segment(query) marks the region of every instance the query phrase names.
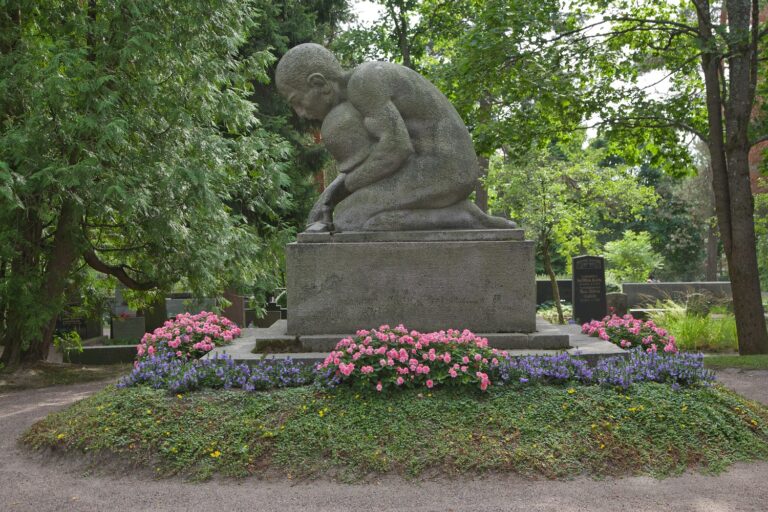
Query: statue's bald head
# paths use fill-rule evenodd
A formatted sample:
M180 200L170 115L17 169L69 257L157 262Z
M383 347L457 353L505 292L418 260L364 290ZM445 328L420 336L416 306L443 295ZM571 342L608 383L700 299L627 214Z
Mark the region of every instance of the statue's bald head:
M338 61L332 53L321 45L310 43L306 43L294 47L284 54L277 65L275 79L278 90L287 85L293 88L306 88L309 75L320 73L326 80L337 82L342 80L344 72Z

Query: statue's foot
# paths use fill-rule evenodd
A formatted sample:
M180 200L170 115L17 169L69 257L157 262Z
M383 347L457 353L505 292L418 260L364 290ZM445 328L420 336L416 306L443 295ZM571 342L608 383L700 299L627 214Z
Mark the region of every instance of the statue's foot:
M491 229L517 229L517 224L512 221L502 217L493 216L480 211L481 216L480 220L484 227Z
M304 232L311 233L324 233L333 231L333 224L322 221L316 221L308 226Z
M469 229L513 229L517 227L515 223L504 218L491 216L483 212L472 202L465 200L448 207L435 209L409 209L385 211L378 214L369 219L363 226L363 231L389 231L422 230Z

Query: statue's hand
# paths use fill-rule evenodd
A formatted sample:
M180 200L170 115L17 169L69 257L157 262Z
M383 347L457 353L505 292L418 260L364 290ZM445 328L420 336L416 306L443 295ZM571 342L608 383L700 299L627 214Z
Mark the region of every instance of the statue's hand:
M332 232L334 229L332 218L332 210L329 206L321 204L316 204L309 216L308 225L305 231L318 233L325 232Z

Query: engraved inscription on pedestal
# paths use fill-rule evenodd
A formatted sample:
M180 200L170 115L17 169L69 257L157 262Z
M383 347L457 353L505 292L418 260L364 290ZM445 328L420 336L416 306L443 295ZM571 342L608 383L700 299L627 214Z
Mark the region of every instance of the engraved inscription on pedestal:
M607 313L604 258L595 256L580 256L572 258L573 280L573 295L572 299L574 319L580 324L595 319L600 321Z
M327 243L314 242L289 244L287 248L288 332L292 335L347 334L359 329L375 327L385 323L394 326L401 322L409 328L427 332L449 328L466 329L481 333L535 332L534 242L507 239L507 230L502 230L497 241L488 240L490 233L478 240L467 234L468 240L434 240L430 233L424 233L423 241L391 241L395 233L381 233L381 240L351 241L343 238Z

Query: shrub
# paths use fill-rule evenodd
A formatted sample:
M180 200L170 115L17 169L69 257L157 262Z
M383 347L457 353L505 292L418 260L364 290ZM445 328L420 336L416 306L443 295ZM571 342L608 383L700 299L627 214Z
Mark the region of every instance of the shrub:
M618 283L625 282L645 282L653 271L662 267L663 258L653 250L649 233L643 231L638 233L628 230L623 233L623 239L608 242L605 246L605 257L607 264L607 271L611 279Z
M181 359L198 358L218 346L227 344L240 335L241 331L231 320L210 312L203 311L194 315L187 313L177 315L174 319L166 321L163 326L156 329L151 333L146 333L137 347L137 359L141 360L157 354L168 352Z
M77 331L69 331L65 332L61 332L53 334L53 344L55 349L63 354L63 360L66 362L70 362L70 352L83 353L83 348L82 339Z
M488 347L487 339L478 337L469 331L450 330L427 333L407 330L402 324L392 329L387 325L383 325L378 329L358 331L354 338L344 338L317 368L325 385L334 386L341 383L364 390L377 390L417 387L426 388L443 385L477 386L484 391L491 385L490 375L498 365L498 360L504 353Z
M665 309L651 314L651 318L657 325L662 327L674 335L677 344L681 349L688 350L715 352L720 352L737 350L738 345L735 318L733 313L723 313L716 316L708 315L691 314L691 311L668 300L664 305Z
M639 347L648 352L655 352L660 349L668 353L674 353L678 351L674 336L670 335L668 331L656 325L652 320L644 321L627 314L622 317L615 315L607 316L601 321L594 320L582 325L582 332L591 336L598 337L604 340L609 341L623 348L627 349Z
M176 356L172 351L164 351L138 361L131 373L118 382L118 387L131 387L141 385L146 385L156 389L166 389L173 392L183 392L204 389L223 389L240 388L246 391L264 390L276 388L300 386L314 382L314 375L311 366L296 363L291 360L264 359L256 362L251 366L244 364L235 364L231 357L225 354L202 360L185 360Z
M537 306L537 310L536 314L552 324L558 324L559 320L556 306L553 301L547 301ZM573 318L572 305L568 302L564 300L561 300L561 306L565 322L567 323Z

